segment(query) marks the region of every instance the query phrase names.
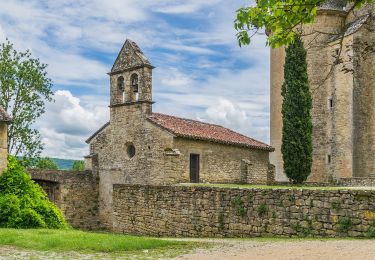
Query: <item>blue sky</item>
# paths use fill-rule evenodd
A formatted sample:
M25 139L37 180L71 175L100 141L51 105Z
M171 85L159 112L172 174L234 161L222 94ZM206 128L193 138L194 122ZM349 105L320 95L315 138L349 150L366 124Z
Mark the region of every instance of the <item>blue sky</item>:
M240 48L237 43L233 26L236 8L253 3L252 1L198 0L161 0L157 1L113 0L9 0L0 2L0 40L7 38L20 50L30 49L34 55L49 65L48 69L49 75L54 82L55 102L47 105L47 112L36 124L42 135L45 146L44 155L65 158L81 158L88 153L88 147L83 141L109 119L109 85L108 72L126 38L136 41L155 68L153 76L154 111L220 124L242 133L266 142L269 142L269 50L265 45L265 37L261 35L254 37L252 45Z

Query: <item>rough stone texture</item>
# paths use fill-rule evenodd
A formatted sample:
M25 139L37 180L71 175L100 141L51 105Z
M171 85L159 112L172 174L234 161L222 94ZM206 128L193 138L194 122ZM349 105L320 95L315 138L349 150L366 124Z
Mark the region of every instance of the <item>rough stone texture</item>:
M114 185L113 200L114 216L113 231L121 233L127 233L139 235L201 237L243 237L266 236L295 236L338 237L342 236L357 237L365 237L371 234L374 235L375 203L375 190L300 190L278 189L236 189L201 187Z
M8 126L6 122L1 122L0 120L0 176L5 169L7 165L7 154L8 156L7 147L7 128Z
M101 229L98 216L99 214L98 196L99 192L98 187L98 181L96 177L94 177L91 171L65 171L51 170L29 169L28 172L33 180L40 185L46 192L51 201L55 203L62 211L68 222L72 227L87 230L96 230Z
M5 169L7 165L8 147L8 143L7 145L8 139L7 133L8 129L8 125L11 121L12 119L0 105L0 176Z
M183 177L183 182L189 182L189 155L192 154L200 154L200 182L207 183L251 183L264 184L268 182L267 177L269 152L267 151L252 149L246 149L239 147L225 145L178 138L174 140L174 148L176 148L180 151L181 155L179 155L180 160L176 165L174 172Z
M111 95L110 112L110 123L104 126L86 141L90 144L90 155L85 158L87 169L92 169L94 175L99 176L99 197L100 221L107 227L112 227L112 192L114 184L139 184L164 185L190 182L189 172L190 158L190 153L197 153L200 157L200 182L229 183L261 183L265 184L273 181L272 166L269 165L268 155L272 148L264 143L261 148L247 147L242 147L238 144L225 144L207 140L202 141L196 140L189 136L180 137L167 129L155 123L150 117L152 110L152 67L137 45L127 39L116 61L110 74L110 91ZM139 92L136 96L131 85L130 79L135 72L138 76L138 86ZM125 85L123 90L117 85L119 76L124 78ZM130 157L127 151L130 146L135 146L135 157ZM223 128L216 126L210 128L213 132ZM192 121L175 118L181 122ZM248 138L241 135L241 140ZM193 125L203 126L197 122ZM178 131L179 124L175 127ZM253 140L255 144L259 144Z
M346 25L359 24L361 26L349 26L350 31L346 34L342 44L343 48L340 53L340 39L333 41L331 35L340 31L345 22L345 12L332 9L320 10L314 24L306 25L304 29L306 35L303 39L308 52L307 59L311 93L313 98L312 118L313 122L313 158L312 173L307 181L314 182L333 182L341 178L368 177L375 173L375 161L371 158L375 151L375 109L373 105L375 100L374 71L375 52L370 52L366 44L375 42L375 32L368 29L374 27L373 22L369 24L364 21L363 15L372 10L375 5L369 5L358 11L358 15L346 19ZM281 107L282 103L281 88L283 81L283 66L285 54L284 49L276 49L271 51L271 144L276 150L270 157L271 163L276 166L276 180L285 181L281 151L282 123ZM332 67L339 53L340 62Z

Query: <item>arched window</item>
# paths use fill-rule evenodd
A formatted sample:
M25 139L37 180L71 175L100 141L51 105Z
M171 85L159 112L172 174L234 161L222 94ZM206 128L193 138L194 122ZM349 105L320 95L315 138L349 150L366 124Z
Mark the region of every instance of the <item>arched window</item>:
M120 91L124 91L125 87L125 81L123 76L120 76L117 80L117 86Z
M138 93L138 75L134 73L134 74L131 75L131 86L134 93Z

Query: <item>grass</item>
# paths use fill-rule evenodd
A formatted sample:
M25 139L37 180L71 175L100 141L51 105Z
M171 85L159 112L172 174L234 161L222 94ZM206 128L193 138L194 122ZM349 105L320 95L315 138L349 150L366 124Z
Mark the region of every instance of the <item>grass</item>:
M346 187L324 186L314 186L292 185L262 185L240 184L217 184L203 183L197 184L186 183L182 184L178 184L177 186L184 186L203 187L207 187L228 188L253 189L280 189L311 190L374 190L375 188L375 187Z
M155 238L141 237L117 234L84 232L75 230L57 230L35 229L24 230L20 229L0 229L0 246L12 246L20 248L42 251L49 251L62 252L66 251L87 252L99 253L100 252L110 253L127 252L134 252L148 250L172 249L179 250L193 248L194 244L192 243L173 240L164 240Z

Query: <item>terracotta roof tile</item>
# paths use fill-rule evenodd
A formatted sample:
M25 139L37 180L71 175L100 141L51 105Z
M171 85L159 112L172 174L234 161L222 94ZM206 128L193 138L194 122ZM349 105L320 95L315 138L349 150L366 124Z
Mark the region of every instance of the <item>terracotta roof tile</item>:
M251 138L235 132L231 130L218 125L206 123L198 121L176 117L158 113L152 113L148 118L150 122L151 122L168 131L177 136L182 137L200 140L204 140L221 143L242 146L270 151L275 150L271 146Z
M10 122L12 121L12 117L9 115L7 113L0 105L0 122Z

